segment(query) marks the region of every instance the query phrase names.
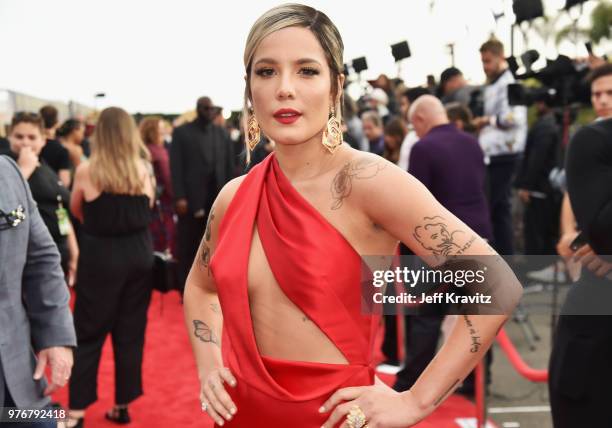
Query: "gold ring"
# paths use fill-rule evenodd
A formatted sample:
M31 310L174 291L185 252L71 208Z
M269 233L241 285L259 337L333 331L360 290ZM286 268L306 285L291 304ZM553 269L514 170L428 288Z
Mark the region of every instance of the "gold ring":
M358 405L353 405L347 416L347 421L349 428L367 428L366 421L366 416Z

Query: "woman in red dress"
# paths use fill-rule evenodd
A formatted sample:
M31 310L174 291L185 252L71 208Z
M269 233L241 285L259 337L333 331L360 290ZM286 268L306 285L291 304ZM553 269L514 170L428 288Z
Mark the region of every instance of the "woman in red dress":
M183 306L201 383L201 407L219 426L312 428L317 427L410 427L431 413L460 383L486 351L507 316L466 316L412 389L401 394L376 379L372 357L373 339L380 317L361 313L361 255L394 254L400 240L420 256L461 254L496 255L480 237L440 205L419 181L379 156L352 149L341 141L340 109L343 84L342 41L336 28L324 13L304 5L284 5L270 10L257 20L248 37L244 57L246 73L245 108L248 147L253 148L261 132L275 142L275 151L246 175L233 180L222 189L210 212L204 237L186 283ZM507 301L512 306L520 296L520 286L513 275L507 278ZM448 232L445 242L423 232L431 224Z

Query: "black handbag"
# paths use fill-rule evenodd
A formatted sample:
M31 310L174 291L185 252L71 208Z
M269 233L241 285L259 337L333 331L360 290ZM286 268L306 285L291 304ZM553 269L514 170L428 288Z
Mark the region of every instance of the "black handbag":
M153 252L154 258L152 277L152 288L162 293L166 293L173 290L180 290L178 276L178 266L177 262L170 254L163 252Z

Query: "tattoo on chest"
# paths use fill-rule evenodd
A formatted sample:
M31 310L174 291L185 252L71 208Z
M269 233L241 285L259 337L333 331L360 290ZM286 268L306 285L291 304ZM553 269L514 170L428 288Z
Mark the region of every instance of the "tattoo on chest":
M209 326L204 322L200 320L193 320L194 330L194 336L198 338L201 341L205 343L212 343L218 346L219 342L218 338Z
M460 255L466 252L473 244L476 240L476 236L472 236L465 242L461 239L466 233L459 230L451 231L444 218L440 216L424 217L424 224L416 227L413 234L414 238L420 243L423 248L430 251L435 255L441 255L445 256L452 255Z
M353 181L355 179L365 179L372 178L388 165L382 160L363 160L359 160L347 162L334 177L331 184L331 191L333 202L331 207L332 211L341 208L344 200L351 194Z

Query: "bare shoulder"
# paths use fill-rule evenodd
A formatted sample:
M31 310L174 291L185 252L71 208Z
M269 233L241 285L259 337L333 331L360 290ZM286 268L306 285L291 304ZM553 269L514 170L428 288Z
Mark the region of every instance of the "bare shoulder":
M387 160L376 154L356 150L351 148L344 152L341 160L339 160L340 165L332 181L331 190L334 202L332 209L339 209L345 202L349 198L358 205L371 203L373 196L385 189L393 189L393 186L399 184L398 181L409 179L409 174Z
M220 220L225 211L230 204L242 182L245 180L246 174L235 178L226 183L220 191L214 203L214 210L216 214L217 219Z
M74 175L74 180L76 184L77 181L81 182L89 180L90 164L91 163L87 160L86 160L82 162L76 167Z

